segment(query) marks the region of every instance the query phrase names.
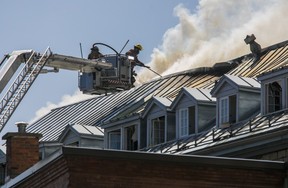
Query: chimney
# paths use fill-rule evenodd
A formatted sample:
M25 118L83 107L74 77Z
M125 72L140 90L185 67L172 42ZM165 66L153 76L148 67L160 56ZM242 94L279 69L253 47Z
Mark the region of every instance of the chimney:
M32 166L39 161L39 140L42 136L41 134L33 133L27 133L26 131L26 127L29 123L21 122L17 122L16 124L18 127L18 132L10 133L12 132L5 134L2 138L3 140L7 140L6 143L6 147L7 177L8 179L13 178L14 178Z

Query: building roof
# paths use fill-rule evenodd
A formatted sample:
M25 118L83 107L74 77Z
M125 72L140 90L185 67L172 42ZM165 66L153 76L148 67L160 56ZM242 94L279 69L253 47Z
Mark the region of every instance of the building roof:
M155 105L159 107L161 110L166 111L168 110L172 102L172 100L168 98L163 97L159 97L155 96L151 98L147 105L146 105L144 110L142 114L142 117L145 117L149 112Z
M260 84L256 79L257 78L251 78L238 76L226 74L224 75L223 75L215 85L211 92L213 97L214 96L215 96L223 86L227 83L237 90L241 90L252 91L260 92L261 85Z
M76 124L71 125L69 123L59 136L58 140L61 142L65 139L65 136L70 132L68 131L72 131L72 132L80 137L88 137L93 138L93 137L97 138L98 137L104 137L104 132L100 127L92 126L88 126Z
M140 111L145 107L147 101L153 96L173 98L176 96L182 87L187 87L204 88L211 87L211 84L231 68L231 64L227 64L220 69L210 67L198 68L162 77L143 84L139 86L126 91L112 94L97 96L93 98L69 105L54 109L36 122L27 127L27 132L36 133L41 133L43 136L40 141L56 141L61 133L68 124L78 124L88 126L100 126L103 122L107 121L123 112L123 110L129 114L132 111L128 109L134 109L135 104Z
M260 84L255 78L251 78L236 76L227 74L223 75L232 81L240 87L253 87L260 88Z
M196 104L197 103L206 103L204 104L211 103L216 103L216 98L212 97L210 93L211 91L210 89L194 88L188 88L186 87L182 88L177 96L173 101L170 107L173 111L181 99L184 95L188 96L191 100L192 101Z
M43 135L41 141L56 141L68 123L74 123L89 126L99 126L104 122L106 122L114 118L121 118L135 113L135 111L142 112L149 99L153 96L171 98L175 98L179 92L183 87L192 88L203 88L212 89L216 80L224 74L251 78L255 78L259 75L268 71L282 67L287 64L288 48L288 41L286 41L263 49L262 55L258 62L254 63L253 58L251 54L245 55L225 63L218 63L211 67L205 67L193 69L173 74L157 79L150 81L127 91L100 96L80 102L54 109L36 122L27 127L27 132L40 133Z
M216 101L216 99L212 97L210 93L211 91L209 89L195 88L188 88L184 87L183 90L185 91L191 96L195 98L195 100L200 101Z

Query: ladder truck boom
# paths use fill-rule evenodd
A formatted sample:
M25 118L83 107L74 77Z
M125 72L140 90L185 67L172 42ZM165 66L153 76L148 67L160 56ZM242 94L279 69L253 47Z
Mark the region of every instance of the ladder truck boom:
M99 68L107 69L112 67L112 64L106 61L104 60L106 59L91 60L75 57L57 54L52 54L51 56L46 63L46 66L60 69L63 69L75 71L81 71L85 70L87 72L93 72L96 68L100 69Z
M52 68L55 70L64 69L79 72L79 88L83 93L94 94L105 94L108 92L114 92L129 89L133 87L131 83L131 65L125 56L119 54L113 55L107 55L102 58L90 60L82 58L52 53L49 47L42 53L38 53L32 50L24 50L14 51L10 54L5 56L1 62L0 67L0 93L2 93L12 78L16 77L7 91L3 96L0 102L0 133L31 86L40 73L45 72L54 72L52 71L44 71L43 67ZM12 76L17 72L19 72L17 76Z

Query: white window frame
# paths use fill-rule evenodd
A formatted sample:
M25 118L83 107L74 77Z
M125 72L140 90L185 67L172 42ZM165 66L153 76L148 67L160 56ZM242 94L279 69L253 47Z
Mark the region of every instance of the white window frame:
M275 112L280 110L283 109L283 85L281 80L275 80L277 81L270 82L266 84L265 85L265 112L266 114ZM271 99L275 100L275 96L271 96L269 91L270 91L269 85L274 83L274 82L278 83L280 86L282 90L280 96L278 96L280 101L279 102L280 107L279 108L281 109L276 110L276 105L275 101L272 101L269 99L273 98ZM270 110L270 108L271 107L274 109Z
M178 112L179 117L178 119L179 121L179 137L184 137L189 135L189 112L188 108L183 108L179 109L179 114Z
M166 122L166 117L164 116L158 116L160 117L152 118L151 118L150 133L151 137L150 135L150 145L153 146L161 144L166 142L166 125L165 120ZM154 142L155 134L155 130L154 123L153 123L155 119L159 118L163 117L164 117L164 123L163 127L158 127L163 129L161 130L164 130L163 137L163 142L156 143Z
M219 121L220 125L227 123L229 123L229 97L222 97L224 98L220 98L219 107ZM224 101L226 101L225 103L227 104L223 104Z

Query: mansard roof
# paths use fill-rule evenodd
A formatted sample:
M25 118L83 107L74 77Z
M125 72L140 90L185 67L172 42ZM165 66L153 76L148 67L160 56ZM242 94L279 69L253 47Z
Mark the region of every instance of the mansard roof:
M122 118L137 113L141 113L149 100L153 96L171 98L175 98L183 87L192 88L197 88L212 89L216 80L225 74L244 77L253 78L268 71L282 67L287 64L288 48L288 41L287 41L265 48L261 57L256 63L253 62L253 58L251 54L245 55L227 62L215 64L213 67L205 67L193 69L165 76L161 78L152 80L129 90L111 94L98 96L90 99L51 110L50 112L27 127L27 132L34 133L41 133L43 136L40 141L56 141L61 133L69 123L73 123L88 126L101 126L102 123L109 121L114 118L118 117Z

